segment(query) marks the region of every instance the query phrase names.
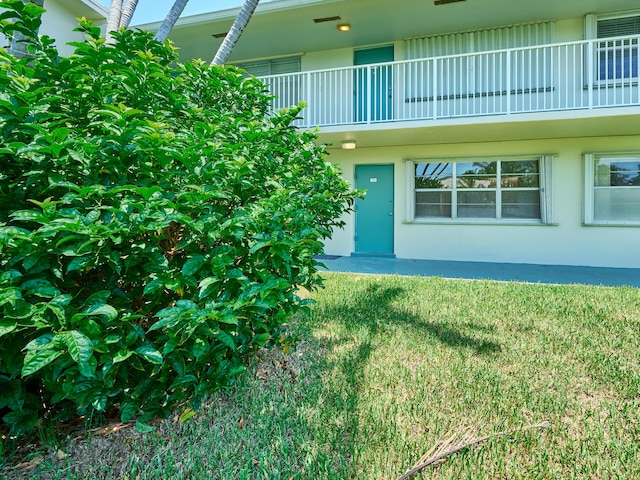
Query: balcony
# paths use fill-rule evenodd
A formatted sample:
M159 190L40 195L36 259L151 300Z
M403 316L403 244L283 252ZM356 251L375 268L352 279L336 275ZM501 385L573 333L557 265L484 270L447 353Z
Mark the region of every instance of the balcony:
M640 106L640 91L638 82L639 36L631 36L490 51L471 54L435 57L353 67L262 77L274 96L273 109L280 109L305 100L308 106L296 124L304 128L449 119L454 118L595 109L613 107Z

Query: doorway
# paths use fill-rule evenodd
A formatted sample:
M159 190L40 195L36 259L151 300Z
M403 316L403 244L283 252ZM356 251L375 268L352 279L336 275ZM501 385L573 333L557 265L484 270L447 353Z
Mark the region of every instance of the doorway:
M356 69L354 90L355 94L355 121L359 123L390 120L392 116L392 85L393 73L391 65L382 65L368 68ZM354 51L354 65L359 66L394 61L394 45L385 46Z
M355 165L355 182L356 188L366 190L365 199L356 199L355 210L355 254L393 256L394 248L394 165Z

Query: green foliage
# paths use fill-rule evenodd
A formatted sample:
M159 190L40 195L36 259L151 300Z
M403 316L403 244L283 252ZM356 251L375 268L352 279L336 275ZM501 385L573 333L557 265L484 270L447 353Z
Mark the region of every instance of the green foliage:
M324 148L315 145L315 135L292 127L299 107L270 114L264 84L231 67L209 67L200 62L181 64L172 45L155 42L147 32L119 32L116 45L106 45L90 22L80 24L87 41L77 44L74 56L60 59L50 40L31 36L33 58L19 60L0 49L0 370L0 417L14 428L30 428L43 418L51 420L118 407L123 422L136 418L143 431L148 420L225 385L243 369L241 355L273 342L286 318L305 305L296 294L297 285L312 288L320 283L314 258L353 201L353 193L334 167L324 162ZM20 24L25 32L33 32L33 13L19 1L0 2L0 6L13 8L13 24L4 15L0 30L8 35Z

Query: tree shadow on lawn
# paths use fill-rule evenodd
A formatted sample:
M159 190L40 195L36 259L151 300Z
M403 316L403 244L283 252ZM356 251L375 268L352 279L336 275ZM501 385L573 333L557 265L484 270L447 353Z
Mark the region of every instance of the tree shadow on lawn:
M336 321L344 327L348 335L352 336L364 330L368 338L372 339L379 335L382 327L391 326L407 327L413 335L421 335L431 337L448 347L457 348L469 348L475 350L474 354L487 355L498 353L502 350L501 344L492 340L478 338L468 335L462 331L442 321L429 321L419 317L407 311L398 310L393 304L394 300L404 293L405 289L398 287L385 287L372 282L342 304L323 305L316 305L314 316L329 321ZM493 332L493 327L479 325L467 322L461 326L479 333L489 334ZM362 343L362 354L358 356L363 362L371 352L371 341Z
M350 445L349 457L353 458L357 436L361 426L357 415L359 399L365 393L366 383L365 373L367 364L385 335L391 334L393 328L399 326L406 329L407 333L421 337L430 337L445 346L454 349L472 349L474 355L493 356L502 351L501 344L492 340L476 337L488 334L489 328L483 332L477 325L462 325L475 332L475 338L441 321L428 321L410 312L401 310L394 305L394 301L403 295L406 289L398 287L387 287L373 282L364 282L357 292L339 303L323 302L314 305L311 315L319 325L327 325L334 322L344 329L338 333L337 338L332 338L324 343L327 353L317 366L321 379L331 399L330 404L323 406L327 411L343 409L348 422L343 427L342 432L334 432L333 435L342 435L342 445ZM344 377L336 383L331 377L339 373Z

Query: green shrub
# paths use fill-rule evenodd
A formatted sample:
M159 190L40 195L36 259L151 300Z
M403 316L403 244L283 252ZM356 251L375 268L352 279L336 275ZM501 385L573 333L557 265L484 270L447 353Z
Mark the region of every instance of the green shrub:
M232 67L209 67L200 62L179 64L174 47L153 41L147 32L122 31L115 45L105 45L97 28L84 21L79 28L87 35L71 57L60 59L50 39L31 36L32 58L18 60L0 49L0 417L14 428L31 428L37 421L118 408L123 422L137 417L141 423L225 385L242 370L241 355L275 340L284 320L304 305L296 294L297 285L312 288L320 283L314 258L353 201L353 193L334 167L324 162L325 150L314 143L315 135L291 126L300 108L270 114L264 85ZM0 3L16 10L12 15L25 23L3 21L2 31L9 36L16 27L31 33L38 12L16 0Z

